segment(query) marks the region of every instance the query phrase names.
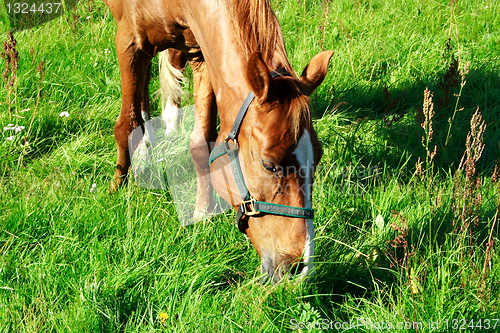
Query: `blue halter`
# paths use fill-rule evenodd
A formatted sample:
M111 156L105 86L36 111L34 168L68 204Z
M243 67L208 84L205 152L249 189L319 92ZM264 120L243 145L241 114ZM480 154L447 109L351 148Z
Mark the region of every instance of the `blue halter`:
M295 218L314 219L314 210L310 208L296 207L258 201L251 196L246 186L237 155L238 154L237 145L232 150L229 145L230 140L236 143L242 122L250 105L255 97L254 93L250 92L242 105L230 131L228 135L222 143L214 148L211 153L209 159L209 166L216 159L224 154L228 155L234 179L239 191L242 200L239 206L237 213L236 221L239 229L242 233L246 233L246 226L243 222L245 217L260 214L270 214L290 217ZM271 72L272 78L283 76L292 76L285 69L279 69Z

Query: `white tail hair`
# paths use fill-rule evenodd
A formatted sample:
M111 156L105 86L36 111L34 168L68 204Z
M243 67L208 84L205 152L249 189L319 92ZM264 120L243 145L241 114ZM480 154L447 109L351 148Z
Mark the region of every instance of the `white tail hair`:
M159 54L160 83L160 87L162 111L162 118L166 125L166 136L176 131L182 118L181 100L182 92L182 82L183 76L182 71L174 67L169 61L169 54L168 49Z

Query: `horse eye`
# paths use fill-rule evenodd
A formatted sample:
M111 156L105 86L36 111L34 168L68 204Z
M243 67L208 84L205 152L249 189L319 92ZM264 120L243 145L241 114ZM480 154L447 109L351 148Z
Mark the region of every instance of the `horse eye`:
M274 163L267 161L261 159L261 162L264 168L269 171L275 173L277 172L276 165L275 167Z

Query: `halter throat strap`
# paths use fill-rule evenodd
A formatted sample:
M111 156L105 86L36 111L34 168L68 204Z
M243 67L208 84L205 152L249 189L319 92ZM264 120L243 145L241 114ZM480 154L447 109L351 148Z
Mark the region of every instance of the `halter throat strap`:
M216 159L224 154L228 155L233 176L242 200L238 208L236 219L237 224L239 229L242 233L246 233L246 227L243 222L245 217L260 214L270 214L297 218L314 219L314 210L310 208L296 207L258 201L251 196L245 184L238 158L238 151L236 145L241 125L249 107L255 97L254 93L250 92L242 105L234 122L231 130L223 143L214 148L210 154L209 165ZM290 76L292 75L282 68L271 72L272 79L282 76ZM235 142L235 146L232 150L229 145L229 140Z

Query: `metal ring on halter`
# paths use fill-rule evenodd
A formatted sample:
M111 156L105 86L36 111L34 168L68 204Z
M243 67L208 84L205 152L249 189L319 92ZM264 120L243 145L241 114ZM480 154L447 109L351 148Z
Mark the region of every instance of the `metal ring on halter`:
M226 144L230 143L228 142L232 140L233 141L235 146L234 147L235 151L238 147L239 148L238 142L236 138L232 139L229 138L229 136L226 136L226 139L225 137L224 141Z

